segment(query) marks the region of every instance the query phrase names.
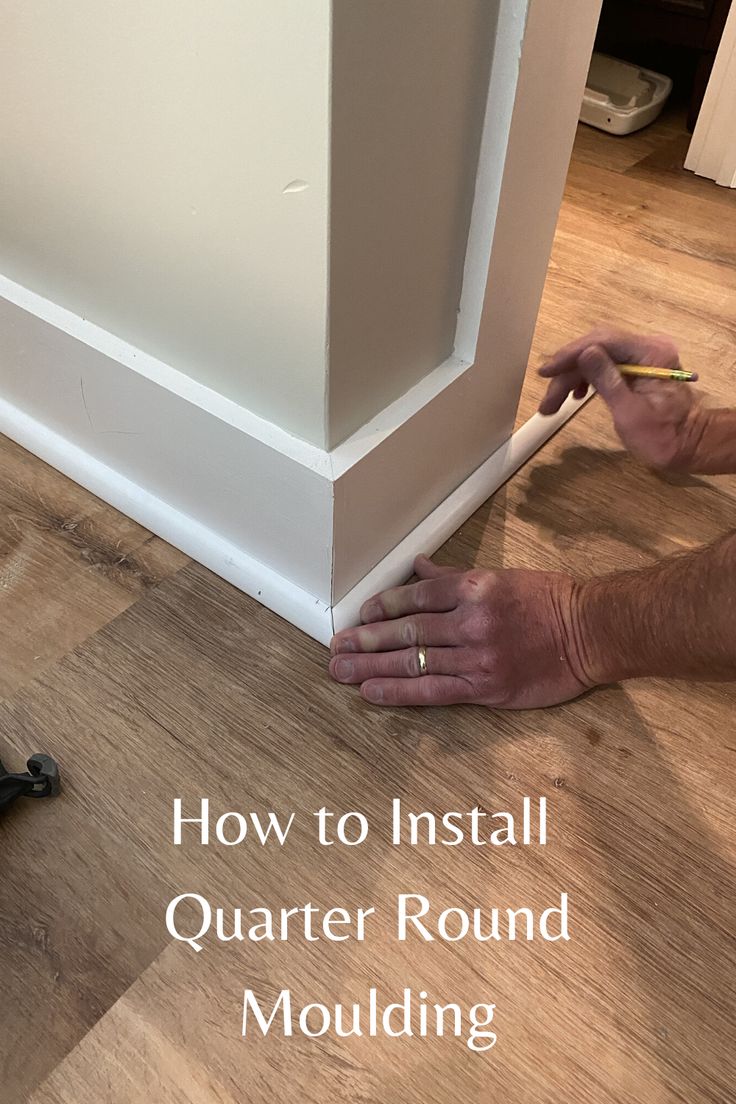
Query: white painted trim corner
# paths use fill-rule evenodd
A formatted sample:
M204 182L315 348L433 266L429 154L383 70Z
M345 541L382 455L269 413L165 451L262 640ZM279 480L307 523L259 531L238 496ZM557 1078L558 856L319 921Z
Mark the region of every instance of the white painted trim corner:
M581 401L569 397L557 414L546 416L535 414L449 495L339 601L331 608L334 632L359 624L361 605L373 595L405 581L411 576L415 557L421 553L431 555L490 497L518 471L593 395L592 391Z

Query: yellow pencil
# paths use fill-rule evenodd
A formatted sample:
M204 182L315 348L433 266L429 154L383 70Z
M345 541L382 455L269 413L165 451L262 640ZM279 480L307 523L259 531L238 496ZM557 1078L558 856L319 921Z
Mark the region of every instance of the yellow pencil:
M682 369L668 369L648 366L629 364L619 364L618 368L623 375L634 377L677 381L682 382L695 382L698 378L697 373Z

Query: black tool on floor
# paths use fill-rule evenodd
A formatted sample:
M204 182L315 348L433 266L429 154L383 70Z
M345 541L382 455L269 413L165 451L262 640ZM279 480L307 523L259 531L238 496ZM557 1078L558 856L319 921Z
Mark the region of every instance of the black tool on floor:
M27 773L8 773L0 759L0 812L4 811L15 799L22 796L34 798L42 798L55 795L59 792L60 782L58 765L54 759L44 754L36 754L27 759Z

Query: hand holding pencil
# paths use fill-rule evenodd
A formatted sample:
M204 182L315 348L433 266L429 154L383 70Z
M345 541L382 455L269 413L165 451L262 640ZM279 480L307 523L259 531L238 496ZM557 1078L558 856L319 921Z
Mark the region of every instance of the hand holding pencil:
M681 385L696 380L697 375L682 368L676 345L668 337L631 334L617 330L600 328L563 347L541 368L539 374L550 382L539 409L542 414L555 413L570 394L582 399L591 384L610 409L616 430L623 444L644 463L660 469L685 470L692 464L693 454L701 435L703 412L699 396L695 390Z

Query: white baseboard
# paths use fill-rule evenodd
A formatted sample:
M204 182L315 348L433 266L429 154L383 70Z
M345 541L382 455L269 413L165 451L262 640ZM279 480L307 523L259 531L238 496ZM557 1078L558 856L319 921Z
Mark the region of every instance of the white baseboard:
M10 280L0 277L0 397L30 418L129 482L286 578L327 605L331 604L331 575L333 492L330 457L325 452L292 436L176 370Z
M334 633L358 623L360 606L375 593L406 580L411 575L413 561L419 553L432 554L572 416L583 402L568 401L557 415L544 418L536 414L401 541L340 601L331 607L191 517L186 516L5 401L0 398L0 431L70 478L254 598L326 646Z
M579 407L570 401L557 416L533 419L509 438L518 387L513 376L499 370L489 383L489 373L451 359L331 453L297 439L71 313L0 276L0 431L326 645L335 630L355 622L363 599L408 577L415 554L432 552Z
M411 575L414 560L420 553L431 555L494 493L589 399L580 400L568 399L557 414L550 416L534 415L451 493L417 526L403 539L341 599L332 606L334 632L358 624L360 607L371 596L404 581Z
M96 495L254 598L322 643L328 643L332 633L332 612L329 606L190 516L186 516L166 502L155 496L4 400L0 398L0 431Z

